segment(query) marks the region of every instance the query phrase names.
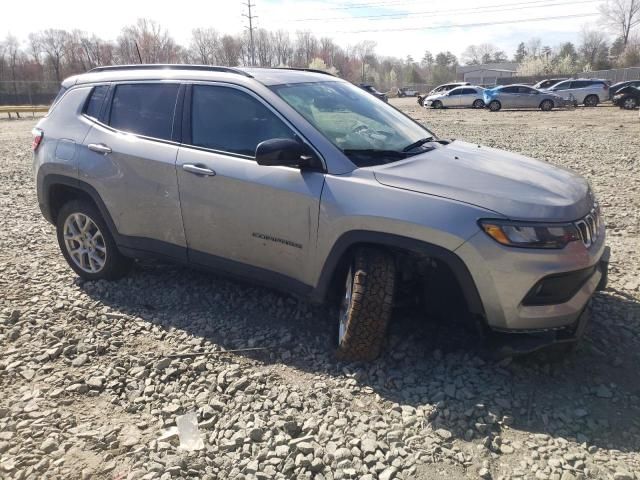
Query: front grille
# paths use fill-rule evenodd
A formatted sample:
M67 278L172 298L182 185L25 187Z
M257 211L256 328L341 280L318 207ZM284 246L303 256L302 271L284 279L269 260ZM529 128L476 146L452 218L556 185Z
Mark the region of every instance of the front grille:
M598 205L596 204L586 216L574 223L579 232L582 241L585 246L589 247L597 241L599 233L601 218Z

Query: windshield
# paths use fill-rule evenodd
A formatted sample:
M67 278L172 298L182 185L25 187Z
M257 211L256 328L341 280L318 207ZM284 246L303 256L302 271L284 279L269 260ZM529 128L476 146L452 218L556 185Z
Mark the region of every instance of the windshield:
M276 93L359 166L387 163L411 155L403 149L433 134L398 111L359 88L348 83L334 81L278 85L271 87ZM412 154L421 153L423 149ZM422 144L414 148L419 149Z

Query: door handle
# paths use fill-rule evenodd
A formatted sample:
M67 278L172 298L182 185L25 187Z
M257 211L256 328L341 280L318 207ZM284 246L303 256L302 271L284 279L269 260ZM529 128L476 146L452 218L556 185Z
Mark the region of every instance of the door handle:
M206 176L214 176L216 175L215 171L212 170L207 168L191 164L183 164L182 166L183 170L197 175Z
M88 144L89 151L90 150L98 153L107 154L112 152L112 149L106 145L102 143L98 143L100 144Z

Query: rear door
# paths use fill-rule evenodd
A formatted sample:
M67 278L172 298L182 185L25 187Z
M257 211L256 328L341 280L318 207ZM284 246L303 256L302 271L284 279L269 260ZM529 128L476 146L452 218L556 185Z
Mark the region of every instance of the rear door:
M456 107L460 106L462 89L456 88L449 91L443 99L443 104L448 107Z
M538 91L532 88L525 86L518 86L518 96L520 104L523 108L538 108L540 103L540 99Z
M308 276L316 240L321 191L324 183L324 173L301 170L297 168L258 165L255 160L255 150L258 143L271 138L300 138L289 124L257 95L241 87L227 84L193 84L188 87L185 100L184 145L179 149L177 166L182 212L190 261L241 274L257 277L266 272L275 272L308 284Z
M591 91L589 90L593 88L593 82L589 81L578 80L576 81L572 81L570 91L578 103L583 103L585 98Z
M471 88L462 88L461 92L459 105L463 107L469 107L473 106L474 101L478 98L478 93L475 89Z
M510 86L500 89L498 99L501 103L503 108L517 108L519 107L517 91L518 91L516 86Z
M112 85L104 107L99 110L90 101L84 114L95 123L85 139L79 165L80 178L95 188L106 206L120 234L128 237L130 247L145 250L160 250L164 253L180 257L184 256L185 239L182 224L175 167L178 145L173 139L174 119L180 84L176 82L138 82ZM97 86L93 93L103 95L105 91L98 91Z

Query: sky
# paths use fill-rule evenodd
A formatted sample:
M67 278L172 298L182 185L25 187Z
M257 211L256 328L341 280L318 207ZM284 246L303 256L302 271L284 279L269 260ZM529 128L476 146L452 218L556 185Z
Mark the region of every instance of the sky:
M603 0L487 0L481 3L475 0L345 0L252 0L256 26L270 30L285 29L293 35L299 30L307 30L318 36L330 36L344 48L364 40L375 40L377 54L404 58L408 55L419 61L426 49L434 53L448 50L459 56L469 44L492 43L511 56L519 42L538 36L544 45L555 46L567 41L578 42L582 26L597 21L597 7ZM62 3L49 0L16 1L0 0L0 40L10 33L24 41L30 32L46 28L79 29L94 33L106 39L115 39L124 25L134 23L138 17L148 17L162 24L180 44L188 46L192 28L211 27L223 33L239 33L249 24L243 15L247 13L246 0L183 0L179 2L156 0L66 0ZM566 18L572 15L585 15L577 18Z

